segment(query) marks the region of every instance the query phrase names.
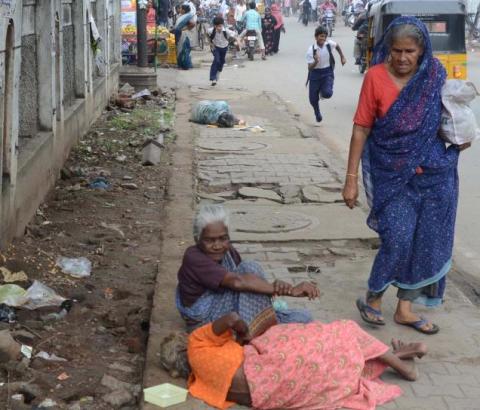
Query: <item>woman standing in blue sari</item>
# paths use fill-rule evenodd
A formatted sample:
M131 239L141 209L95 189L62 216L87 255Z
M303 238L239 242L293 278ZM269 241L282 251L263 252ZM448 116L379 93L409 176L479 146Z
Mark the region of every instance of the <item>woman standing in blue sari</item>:
M361 158L364 184L371 211L366 223L380 235L381 246L375 259L369 279L366 300L358 299L357 306L364 321L376 325L385 325L381 310L382 296L390 284L398 288L398 303L394 318L396 323L412 327L421 333L432 334L439 332L439 327L412 311L412 302L434 307L442 302L447 274L451 264L458 195L458 182L457 165L459 152L470 145L448 147L438 136L441 111L441 91L446 79L445 69L433 55L428 31L421 21L413 17L403 16L393 21L376 47L372 64L364 80L353 128L346 179L343 194L346 205L353 209L358 197L358 169Z
M194 17L194 13L191 11L190 6L183 4L181 7L181 16L178 18L174 28L175 39L177 54L177 63L178 67L182 69L187 70L193 67L190 54L191 50L190 40L186 31L189 30L195 25L191 21Z

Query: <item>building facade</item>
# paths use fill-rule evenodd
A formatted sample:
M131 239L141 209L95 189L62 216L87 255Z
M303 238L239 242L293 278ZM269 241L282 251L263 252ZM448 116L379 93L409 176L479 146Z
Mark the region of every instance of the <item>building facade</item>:
M0 0L0 245L4 245L15 236L23 234L26 225L55 182L72 146L88 129L101 113L111 95L117 88L121 63L120 36L120 0Z

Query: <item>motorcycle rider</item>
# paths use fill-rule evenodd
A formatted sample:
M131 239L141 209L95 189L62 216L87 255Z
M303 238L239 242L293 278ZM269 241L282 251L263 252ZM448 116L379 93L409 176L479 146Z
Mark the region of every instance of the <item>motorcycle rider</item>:
M366 12L362 12L358 17L352 27L352 31L358 31L354 41L354 51L355 65L359 65L361 61L362 53L362 44L366 39L368 32L368 17Z
M245 28L239 37L242 42L247 32L251 30L256 32L257 39L259 48L260 48L262 56L262 60L266 60L265 52L265 48L262 36L262 25L261 18L260 14L256 10L256 4L254 0L248 4L248 10L244 13L242 18L242 22L245 23Z

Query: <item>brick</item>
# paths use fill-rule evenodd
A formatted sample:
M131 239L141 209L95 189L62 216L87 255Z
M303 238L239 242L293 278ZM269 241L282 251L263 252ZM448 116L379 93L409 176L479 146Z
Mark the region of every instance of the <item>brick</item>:
M461 389L464 393L467 398L478 399L479 401L479 408L480 406L480 386L476 386L465 384L460 384Z
M296 252L276 253L272 252L267 252L267 257L269 261L292 261L296 262L301 260Z
M444 364L440 362L434 362L430 363L426 362L428 363L422 363L421 365L421 369L422 373L429 374L437 374L446 375L450 374Z
M454 375L443 375L437 374L433 375L432 373L431 377L430 377L434 385L439 386L449 385L453 384L456 385L460 385L467 381L469 378L463 375L462 376Z
M450 408L446 402L444 401L442 397L428 397L428 399L423 399L421 400L417 398L407 397L402 396L395 401L397 405L398 409L405 410L449 410ZM455 407L451 407L451 409L456 409Z
M449 397L445 397L445 401L449 407L450 409L459 410L479 410L480 406L479 398L473 399L457 399Z
M412 385L415 396L425 398L429 398L436 396L448 396L456 398L465 398L464 393L460 390L459 386L455 384L438 386L433 386L424 384L420 384L417 382Z

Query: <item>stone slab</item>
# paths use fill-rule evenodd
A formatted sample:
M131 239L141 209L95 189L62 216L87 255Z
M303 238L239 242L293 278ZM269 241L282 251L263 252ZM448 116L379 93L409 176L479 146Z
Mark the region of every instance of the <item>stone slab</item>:
M257 198L266 199L278 202L282 202L282 198L275 192L271 190L261 189L262 188L246 187L241 187L238 192L241 197L252 198Z
M348 209L344 204L336 204L314 205L305 204L293 205L260 204L238 200L236 201L227 201L225 204L231 213L231 236L234 241L255 241L259 242L276 241L310 241L352 239L373 239L378 236L366 226L364 213L357 208L353 210Z
M305 202L323 203L327 203L342 202L342 195L340 191L328 190L322 188L322 187L314 185L310 185L302 188L302 194Z

